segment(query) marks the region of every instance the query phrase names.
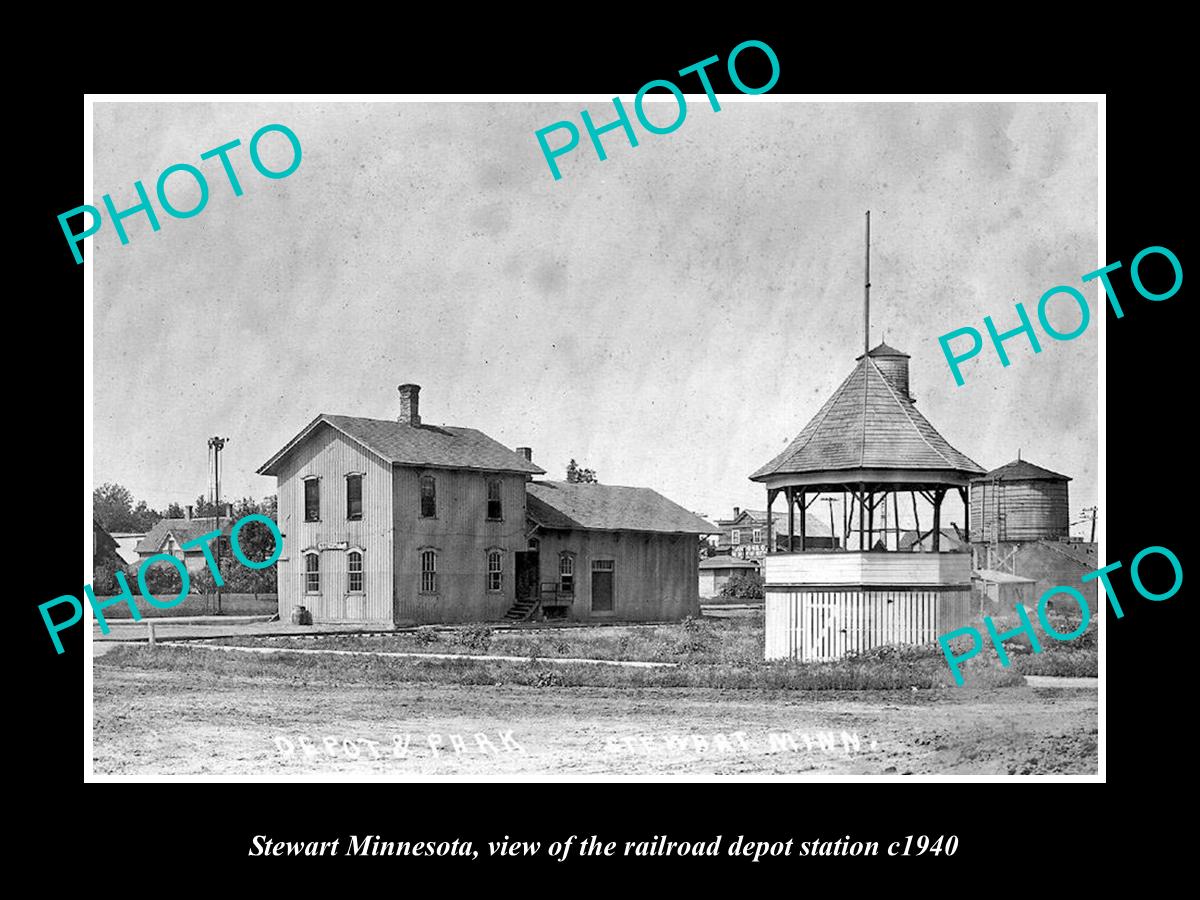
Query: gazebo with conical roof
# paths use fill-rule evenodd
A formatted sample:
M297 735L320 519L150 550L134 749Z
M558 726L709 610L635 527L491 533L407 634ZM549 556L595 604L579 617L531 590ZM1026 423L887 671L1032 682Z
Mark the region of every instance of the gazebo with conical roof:
M767 658L832 659L883 644L934 642L939 635L979 615L971 600L971 553L941 546L942 504L948 492L957 491L965 508L964 533L969 519L969 483L986 471L949 443L917 409L909 388L909 355L882 343L869 350L869 248L864 311L864 351L851 372L783 452L749 476L767 488L768 530L775 501L782 494L787 503L788 536L778 545L768 531L768 553L763 561ZM793 536L797 508L805 512L822 494L842 496L842 545L830 551L808 547L804 533L806 516L801 514L798 543ZM908 494L918 539L905 544L928 552L901 550L900 496ZM918 496L928 504L931 542L923 543ZM892 506L891 526L886 525L889 500Z

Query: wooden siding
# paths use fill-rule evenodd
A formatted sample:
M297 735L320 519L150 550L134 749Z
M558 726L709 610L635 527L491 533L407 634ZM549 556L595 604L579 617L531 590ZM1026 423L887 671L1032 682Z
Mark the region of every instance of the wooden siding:
M1026 541L1067 537L1069 530L1069 482L1056 480L1036 480L1032 481L973 481L970 489L971 509L970 526L972 539L978 541Z
M526 475L516 473L496 473L396 466L393 482L394 523L395 621L399 623L428 623L500 620L514 602L515 551L526 549L525 532L526 515L525 494ZM428 547L437 550L437 594L421 594L421 550ZM427 473L436 479L436 518L420 517L419 479ZM501 592L494 593L487 590L486 552L494 547L503 551ZM494 479L501 481L502 521L487 520L487 483Z
M284 536L284 553L278 564L279 615L282 621L289 621L294 607L304 604L313 615L314 622L391 622L393 614L392 509L392 481L391 466L324 423L305 439L281 464L278 476L279 525ZM349 594L347 550L320 550L321 591L319 595L306 594L304 550L341 542L364 549L364 593ZM363 519L349 522L346 517L346 474L353 472L364 473L362 491ZM304 476L320 477L320 522L304 522Z
M961 584L970 585L971 558L969 553L923 553L855 551L851 552L812 552L768 555L764 560L764 578L767 584L900 586Z
M560 551L575 553L575 595L567 617L577 620L668 621L699 615L699 599L697 543L695 535L544 529L535 533L539 546L539 582L558 581ZM612 612L593 612L591 608L592 564L596 560L614 560L614 599Z
M882 590L788 590L768 587L765 600L765 658L810 661L836 660L850 653L885 645L913 645L930 644L947 631L979 622L981 614L978 596L968 588L935 590L918 588Z

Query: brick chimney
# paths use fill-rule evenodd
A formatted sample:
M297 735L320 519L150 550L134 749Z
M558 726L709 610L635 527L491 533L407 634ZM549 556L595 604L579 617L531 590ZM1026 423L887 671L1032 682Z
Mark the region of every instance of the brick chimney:
M193 517L194 508L193 505L188 505L185 507L186 513L186 520L190 521Z
M532 460L532 448L528 447L517 447L515 451L526 459L524 460L531 462Z
M734 518L737 518L740 514L740 507L735 506L733 509Z
M401 406L398 421L403 424L419 426L421 422L419 411L419 398L420 386L415 384L403 384L398 387L400 395Z

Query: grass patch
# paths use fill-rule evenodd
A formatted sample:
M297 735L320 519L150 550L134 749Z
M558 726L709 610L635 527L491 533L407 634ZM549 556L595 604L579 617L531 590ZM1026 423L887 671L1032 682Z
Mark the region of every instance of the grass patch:
M685 660L678 667L642 669L579 663L510 662L502 660L414 659L363 656L246 654L185 647L118 646L96 660L96 666L209 673L217 677L277 678L299 683L362 684L437 683L479 685L519 685L540 688L605 687L622 688L712 688L732 690L818 690L841 691L934 689L955 686L939 649L923 647L888 648L833 663L799 663L792 661L699 663ZM972 687L1003 687L1023 684L1022 674L982 664L968 671ZM678 655L714 652L706 645L699 649L687 644Z
M656 626L631 626L523 629L504 631L483 624L449 628L422 628L411 632L365 635L360 634L326 635L316 639L304 637L243 636L224 641L236 645L282 648L454 653L547 658L572 658L710 664L750 665L763 660L763 624L761 618L720 619L690 618L682 622Z

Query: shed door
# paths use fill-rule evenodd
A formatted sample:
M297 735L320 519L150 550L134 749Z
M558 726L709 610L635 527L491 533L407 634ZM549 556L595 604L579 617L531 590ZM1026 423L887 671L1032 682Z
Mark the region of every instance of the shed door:
M614 592L614 560L593 560L591 568L591 606L592 612L613 612Z

